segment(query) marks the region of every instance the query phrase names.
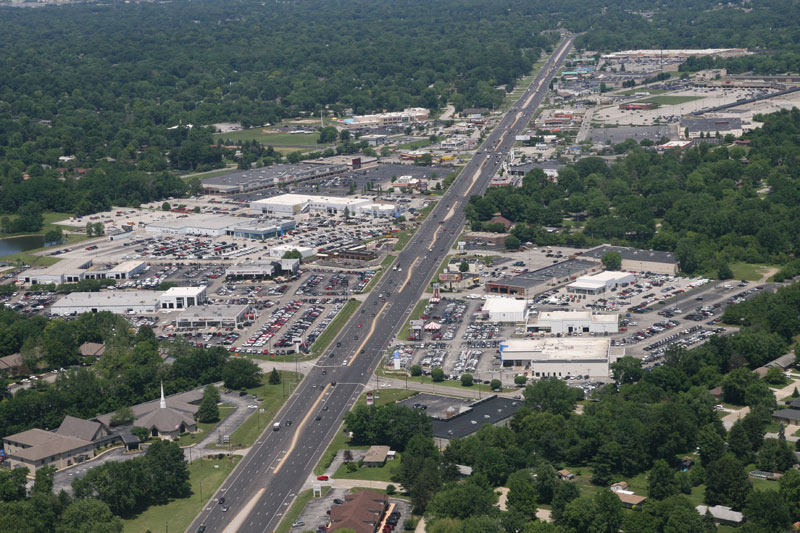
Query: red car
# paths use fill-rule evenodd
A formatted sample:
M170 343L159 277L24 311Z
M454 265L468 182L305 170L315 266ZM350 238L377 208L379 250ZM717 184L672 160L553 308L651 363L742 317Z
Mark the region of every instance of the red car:
M326 475L319 475L321 476L317 476L317 480L322 481L328 481L329 479L330 478Z

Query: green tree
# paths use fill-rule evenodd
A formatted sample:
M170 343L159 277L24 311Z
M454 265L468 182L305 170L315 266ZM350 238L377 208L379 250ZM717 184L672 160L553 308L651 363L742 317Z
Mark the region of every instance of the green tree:
M259 384L261 376L261 372L257 364L248 359L242 358L234 358L227 361L222 368L222 379L227 388L239 390L255 387Z
M479 486L471 481L464 483L448 485L434 495L428 507L428 512L432 518L446 518L467 519L478 516L496 514L496 509L494 505L496 497L491 489Z
M474 379L472 375L467 373L461 375L460 379L461 383L461 385L465 387L469 387L473 385L474 381Z
M762 491L754 491L749 494L744 511L747 522L759 526L761 531L767 531L774 532L787 530L791 524L791 517L790 510L779 491L769 490Z
M422 375L422 367L418 365L412 365L410 369L410 375L413 377L417 377Z
M434 367L431 371L431 377L433 382L442 382L444 379L444 375L445 377L444 371L439 367Z
M296 249L291 249L293 250L288 250L283 254L282 258L285 259L302 259L302 253Z
M53 229L50 230L45 233L44 238L45 243L52 244L58 244L62 242L64 237L63 236L63 232L61 228L57 226Z
M565 382L555 377L542 379L532 384L527 386L523 394L526 406L539 411L545 411L560 415L567 416L574 410L578 400L582 397L582 390L569 387Z
M87 236L88 237L92 237L94 233L94 227L92 223L91 222L87 222L85 228L85 232Z
M701 428L698 432L697 441L701 463L705 467L719 459L725 452L725 443L723 438L717 430L712 425L708 425Z
M525 385L527 381L527 377L523 375L519 374L514 377L514 383L517 385Z
M55 468L51 465L39 467L36 471L34 484L32 490L32 494L52 495L53 491Z
M601 259L602 265L608 270L616 271L621 269L622 260L622 256L619 252L609 251L604 254Z
M282 384L281 383L281 376L280 374L275 367L274 367L270 374L269 380L269 384L274 385Z
M675 471L666 461L660 459L655 462L648 476L648 494L650 498L661 500L678 493L678 487L675 481Z
M97 236L101 236L105 235L104 224L101 222L95 222L94 225L94 235Z
M459 272L463 273L469 271L469 264L464 260L463 259L459 266Z
M171 209L171 205L170 203L165 201L166 202L163 202L161 207L163 211L170 211Z
M188 496L190 492L188 464L185 460L183 451L177 443L161 440L156 440L148 446L144 459L150 473L151 481L150 489L152 501L157 504L167 503L171 498L180 498Z
M93 498L84 498L73 501L64 510L56 527L56 533L123 533L123 522L119 517L115 516L104 502Z
M518 250L521 245L521 240L514 235L508 235L505 239L505 245L506 249L511 250Z
M560 523L564 512L568 504L580 497L580 490L575 483L567 481L557 481L554 486L552 505L552 515L555 520Z
M782 477L779 481L779 491L790 515L792 522L800 520L800 471L793 469L789 469Z
M502 383L500 379L491 379L490 385L490 389L493 390L500 390L502 387Z
M132 424L135 419L132 409L124 405L115 411L111 418L110 424L113 428L113 426L126 426Z
M612 371L612 375L615 381L619 384L631 384L635 383L641 379L643 372L640 359L630 356L624 356L610 365Z
M717 271L717 276L719 280L727 280L733 278L733 273L730 267L727 262L723 262L719 267Z
M521 470L510 475L506 483L509 490L507 497L507 507L512 510L518 511L524 515L530 520L535 519L537 510L536 505L536 493L533 481L530 473L526 470Z
M142 443L148 440L150 436L150 431L146 428L138 426L131 427L131 433L138 438Z
M198 422L205 423L215 422L219 420L219 416L218 403L220 399L220 395L217 387L212 384L210 384L205 387L203 395L196 417Z
M709 505L722 505L729 506L735 509L742 509L751 490L750 483L744 465L731 454L726 454L718 460L710 464L706 470L706 481L705 502Z
M557 480L555 471L549 463L541 462L534 470L534 487L536 491L536 499L537 503L548 505L553 501Z

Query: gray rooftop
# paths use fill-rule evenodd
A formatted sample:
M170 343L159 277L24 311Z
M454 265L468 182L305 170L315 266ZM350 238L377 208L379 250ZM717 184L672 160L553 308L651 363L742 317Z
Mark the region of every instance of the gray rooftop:
M155 306L159 298L159 293L154 291L132 290L134 291L120 291L101 292L74 292L66 295L53 304L52 308L57 309L67 307L87 307L96 306L100 307L117 306L129 306L150 305Z
M607 245L601 245L601 246L585 251L580 254L583 257L589 257L597 259L601 259L604 254L608 252L619 252L623 260L640 261L673 264L677 264L677 261L671 252L651 250L642 250L633 248Z
M179 315L178 320L219 319L234 319L247 311L249 305L221 304L214 304L210 305L193 306L185 310Z
M487 424L496 424L512 416L523 404L523 400L515 400L503 397L493 396L487 399L473 403L470 410L444 420L433 419L433 437L448 439L462 438L471 435Z
M737 117L713 118L683 118L680 122L680 129L688 128L690 132L704 132L713 133L717 131L724 131L741 129L741 119Z
M553 278L562 279L576 275L586 270L597 266L596 262L580 259L571 259L562 262L547 266L537 270L516 275L509 278L488 282L488 285L503 285L517 287L523 287L527 289L551 282Z
M248 185L261 182L265 180L272 180L276 178L290 178L299 174L312 173L323 173L329 170L344 170L347 168L342 165L331 165L330 168L315 164L302 163L304 164L287 165L279 164L248 170L237 171L227 174L202 180L202 185L207 186L234 188L244 187L246 190Z

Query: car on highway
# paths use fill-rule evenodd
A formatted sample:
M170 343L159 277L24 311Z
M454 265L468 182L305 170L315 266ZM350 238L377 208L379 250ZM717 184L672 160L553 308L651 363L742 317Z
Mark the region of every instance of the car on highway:
M315 418L316 421L320 421L321 420L321 416L319 415L318 414Z
M197 532L198 533L202 533L206 531L207 527L206 525L202 524L198 527Z
M291 420L287 420L285 423L286 427L291 426L292 422Z
M301 527L305 525L306 524L302 521L297 521L292 524L292 527Z
M359 328L360 328L364 325L362 323L358 323L357 326Z
M222 507L221 511L223 512L227 512L230 508L230 506L225 506L223 507Z
M318 475L316 479L320 481L327 481L329 480L329 476L325 475Z
M226 498L222 497L218 500L218 504L220 504L220 505L225 503L225 499Z

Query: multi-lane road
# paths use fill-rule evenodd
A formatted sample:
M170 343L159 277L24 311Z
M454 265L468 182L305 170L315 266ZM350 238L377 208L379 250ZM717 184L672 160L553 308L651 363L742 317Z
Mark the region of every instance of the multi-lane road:
M346 412L351 408L378 365L382 352L405 321L443 259L458 237L465 220L463 208L471 195L483 192L515 141L515 137L527 126L548 90L550 82L572 46L573 37L569 36L558 46L525 92L488 136L476 154L439 201L394 263L402 270L387 272L325 354L318 361L275 418L281 429L265 431L192 524L189 531L196 531L202 523L208 532L229 532L264 533L275 529L337 431ZM224 505L216 504L224 496Z

